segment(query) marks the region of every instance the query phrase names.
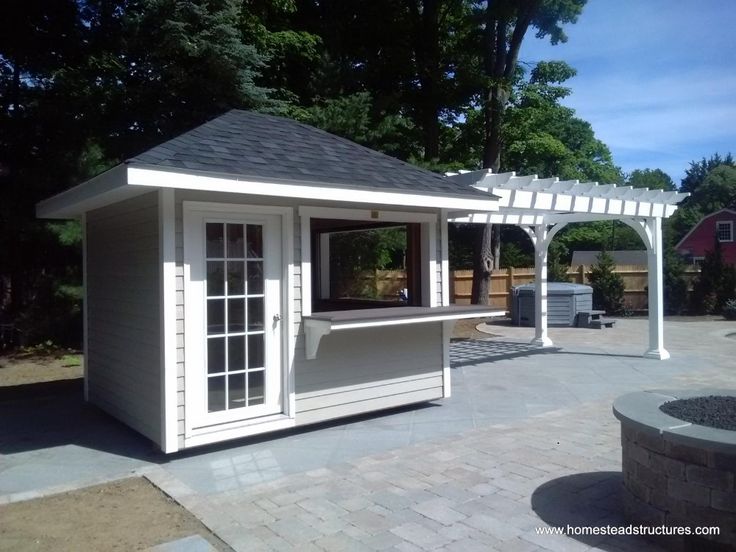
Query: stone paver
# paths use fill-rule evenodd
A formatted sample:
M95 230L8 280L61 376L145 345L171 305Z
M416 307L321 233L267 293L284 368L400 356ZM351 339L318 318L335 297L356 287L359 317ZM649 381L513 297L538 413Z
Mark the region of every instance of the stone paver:
M437 408L420 408L228 449L189 455L159 465L145 462L138 470L196 515L234 550L464 550L542 551L585 550L657 550L650 543L634 537L571 537L539 533L542 527L624 525L620 504L621 472L619 424L611 413L611 400L621 393L641 389L732 386L736 341L724 336L736 330L736 323L675 322L667 324L668 346L674 357L665 363L640 358L646 342L646 320L624 320L613 330L551 330L559 352L531 351L524 343L531 329L500 327L505 338L454 344L453 397ZM4 480L0 463L0 486Z

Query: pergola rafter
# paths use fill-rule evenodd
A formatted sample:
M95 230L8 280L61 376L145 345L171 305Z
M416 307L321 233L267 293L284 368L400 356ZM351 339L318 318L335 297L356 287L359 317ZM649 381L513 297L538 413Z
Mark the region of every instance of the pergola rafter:
M553 236L569 223L608 220L618 220L635 229L648 250L649 344L644 356L660 359L670 358L663 341L662 225L661 220L672 215L680 202L690 194L683 193L572 180L561 181L557 178L539 178L535 175L518 176L513 172L493 174L490 170L449 172L447 177L464 186L471 186L497 198L499 208L497 212L454 212L449 214L449 222L488 224L511 224L520 226L531 238L535 247L535 336L533 343L543 347L553 346L547 331L547 272L548 248Z

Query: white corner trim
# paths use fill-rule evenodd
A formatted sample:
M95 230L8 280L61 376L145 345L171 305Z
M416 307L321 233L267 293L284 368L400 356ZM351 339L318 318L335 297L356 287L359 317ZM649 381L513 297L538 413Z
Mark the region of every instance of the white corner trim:
M161 399L161 447L166 454L178 451L177 388L177 339L176 316L176 269L175 246L175 206L174 189L160 189L158 196L159 233L160 311Z
M495 211L498 203L493 198L489 199L452 196L416 194L397 192L390 192L325 186L309 182L296 184L265 182L232 176L228 178L132 167L127 167L127 184L135 186L168 187L172 188L278 197L282 197L357 203L366 203L374 205L388 205L405 206Z
M295 310L295 297L294 286L295 282L294 267L294 210L289 207L282 210L282 273L284 277L282 303L284 305L282 315L282 340L284 349L282 356L284 365L283 370L285 400L283 402L285 410L285 415L293 421L296 411L295 372L294 368L296 337L294 328Z
M299 209L300 219L300 229L301 263L300 273L301 287L301 300L302 298L301 311L302 317L312 315L312 273L311 260L312 256L311 251L311 217L302 215L302 208Z
M88 279L87 264L88 256L87 245L88 241L87 234L87 214L82 214L80 223L82 232L82 273L83 295L83 309L82 313L83 319L83 363L84 379L83 383L84 389L84 401L89 402L89 363L88 330Z
M422 238L422 244L427 243L426 259L424 263L427 267L428 272L426 280L428 281L427 291L428 295L428 305L431 307L441 306L437 299L437 232L437 224L434 222L422 224L426 227L427 236ZM425 280L423 273L421 278Z
M448 214L446 209L442 209L439 226L441 245L440 249L441 271L441 291L442 299L441 306L449 306L453 299L450 295L449 254Z

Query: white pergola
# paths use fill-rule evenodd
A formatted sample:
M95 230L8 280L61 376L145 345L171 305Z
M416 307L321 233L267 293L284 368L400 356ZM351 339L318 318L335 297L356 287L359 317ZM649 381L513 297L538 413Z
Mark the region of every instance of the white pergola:
M648 252L649 347L643 356L662 360L670 358L663 341L663 298L662 219L671 216L677 208L677 204L690 194L594 183L582 183L577 180L561 181L557 178L540 179L536 175L518 176L513 172L495 174L488 170L447 173L448 178L462 185L471 186L497 197L499 208L498 212L450 212L448 220L455 223L511 224L520 226L532 239L535 249L535 336L533 343L541 347L553 346L547 330L547 273L548 247L553 237L568 223L608 220L619 220L634 229L641 238Z

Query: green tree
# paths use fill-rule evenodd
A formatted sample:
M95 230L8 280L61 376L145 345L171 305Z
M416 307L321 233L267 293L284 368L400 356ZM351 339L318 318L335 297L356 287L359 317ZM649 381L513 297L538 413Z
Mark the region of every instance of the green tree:
M626 176L626 185L637 188L660 189L666 191L675 191L676 187L670 176L660 169L636 169Z
M726 302L736 296L736 270L733 265L725 263L720 242L717 238L714 238L714 246L711 251L707 251L701 265L701 271L694 283L691 298L691 311L700 314L709 314L720 313Z
M663 285L664 309L667 314L681 314L687 309L688 289L688 283L684 276L684 264L680 255L679 256L671 245L665 245L663 263Z
M376 112L371 95L367 91L325 101L295 113L296 118L319 128L396 157L407 159L420 155L421 149L413 139L414 128L410 120L399 115L391 115L384 112Z
M0 316L64 342L72 339L69 335L50 336L51 328L79 328L78 288L81 278L79 241L67 240L69 231L34 219L34 203L108 168L112 164L202 122L231 107L269 106L268 90L254 83L259 70L264 68L265 58L243 41L238 26L240 5L234 0L87 0L83 2L59 0L50 11L46 2L10 2L0 23L0 278ZM76 322L60 319L64 312ZM41 338L26 331L26 339Z
M719 153L716 153L707 159L704 157L699 161L692 161L689 168L686 171L686 175L682 180L680 186L680 192L694 193L710 172L715 168L722 165L734 166L735 164L732 156L729 152L725 157L721 157Z
M502 151L500 169L504 171L514 170L524 174L538 174L544 176L558 176L563 179L575 179L599 181L605 183L619 183L622 179L620 170L614 165L610 151L605 144L596 138L590 124L576 117L574 110L559 103L570 94L570 89L560 85L576 74L575 70L563 62L541 62L532 69L528 80L522 78L516 87L509 105L505 113L502 134L505 147Z
M110 140L110 152L115 159L119 159L183 132L231 108L250 108L271 106L267 90L255 84L255 80L265 65L266 59L254 46L243 42L238 25L242 6L235 0L138 0L127 5L120 21L121 51L117 52L117 70L114 75L118 82L117 92L110 93L109 115L115 119L117 133ZM89 63L95 63L96 56L92 56Z
M591 287L593 288L593 308L600 309L612 313L618 313L623 311L624 305L624 282L622 277L614 271L615 266L613 258L604 250L598 255L597 264L592 267L589 279Z
M549 246L548 253L548 273L547 280L550 282L569 282L570 280L568 273L570 266L566 259L569 258L569 251L563 242L553 239Z
M575 23L587 0L487 0L483 16L482 51L482 69L485 81L481 96L483 119L483 148L482 166L498 172L501 162L502 138L501 131L505 112L510 98L516 72L521 45L529 28L535 28L537 38L549 37L553 45L568 40L561 25L565 23ZM487 303L492 271L498 261L500 245L499 234L501 229L486 225L478 234L472 293L472 303Z
M705 174L701 173L705 166L712 165L716 160L721 161L720 157L714 155L709 162L704 160L699 163L691 163L691 169L689 174L683 181L682 190L686 184L691 190L691 196L683 201L676 212L668 221L666 227L672 235L672 242L675 244L706 215L716 211L736 204L736 167L727 163L722 163L714 166ZM730 160L730 154L725 160Z
M710 213L736 204L736 166L721 165L712 169L707 175L699 186L692 192L692 196L688 200L687 206L692 206L694 203L703 213Z

